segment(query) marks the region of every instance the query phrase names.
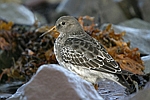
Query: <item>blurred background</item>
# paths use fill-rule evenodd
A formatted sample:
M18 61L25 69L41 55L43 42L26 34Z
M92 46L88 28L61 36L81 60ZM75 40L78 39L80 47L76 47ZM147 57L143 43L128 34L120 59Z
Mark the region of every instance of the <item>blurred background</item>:
M47 24L45 23L53 24L56 20L59 17L63 15L69 15L77 17L82 16L88 15L89 16L95 17L95 21L99 24L108 23L118 24L129 20L135 18L146 21L146 22L150 22L150 15L149 11L150 7L150 1L148 0L0 0L0 18L4 19L8 21L13 21L16 23L26 24L30 25L34 23L35 19L35 18L42 24Z
M142 66L144 66L142 73L150 73L150 44L149 46L150 40L150 11L149 13L150 5L150 0L0 0L0 98L7 98L13 94L23 84L29 80L34 74L40 65L50 63L57 63L53 53L53 45L55 38L48 37L39 38L41 34L46 31L40 32L35 31L42 26L49 28L51 28L47 26L53 26L56 21L59 17L64 15L68 15L76 17L85 16L90 16L94 18L94 22L99 29L103 29L103 27L108 26L104 24L111 23L115 34L116 33L127 32L123 38L124 41L129 42L130 48L134 51L135 50L131 48L138 48L137 52L139 49ZM119 96L122 90L123 91L121 96L124 97L124 90L118 89ZM110 96L109 91L106 95L108 99ZM148 91L144 92L145 94L150 92L150 88ZM142 92L141 94L137 96L143 96ZM7 94L4 95L4 93L9 93L9 95ZM146 97L150 96L148 93ZM136 64L134 62L132 66ZM136 51L133 55L137 53ZM114 98L119 98L118 96Z

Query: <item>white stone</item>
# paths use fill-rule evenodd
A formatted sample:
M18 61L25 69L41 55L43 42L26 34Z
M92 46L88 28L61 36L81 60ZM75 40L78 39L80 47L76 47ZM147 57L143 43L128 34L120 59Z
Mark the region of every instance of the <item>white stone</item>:
M33 13L28 9L24 6L19 4L13 3L1 3L0 6L0 18L1 18L7 21L11 21L18 24L31 25L33 25L35 21L35 17Z
M150 55L146 56L145 56L141 58L144 62L145 67L144 72L146 73L150 73Z
M80 78L80 77L64 68L58 65L54 64L49 64L51 65L43 65L39 68L37 72L32 78L29 82L19 88L15 94L8 99L6 100L103 100L94 88L92 84Z

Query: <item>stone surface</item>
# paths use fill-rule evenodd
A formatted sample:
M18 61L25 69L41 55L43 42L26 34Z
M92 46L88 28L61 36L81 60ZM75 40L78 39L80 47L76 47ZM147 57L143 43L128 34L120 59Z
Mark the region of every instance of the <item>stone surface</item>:
M146 89L141 91L140 91L136 94L133 96L128 97L123 100L149 100L150 98L150 94L149 96L150 90L150 89Z
M20 3L24 0L0 0L0 3L7 3L5 2L10 3Z
M0 94L0 100L6 100L6 98L8 98L13 94L1 93Z
M144 62L145 68L144 72L146 73L150 73L150 55L146 56L145 56L141 58Z
M147 22L137 18L133 18L135 19L132 19L119 23L119 25L133 28L141 29L145 29L149 30L150 28L150 23Z
M69 14L70 15L78 17L79 16L84 16L86 15L95 17L97 24L100 20L101 22L102 23L107 22L114 23L118 23L127 19L122 11L117 4L117 3L112 0L91 0L93 1L89 0L63 0L59 6L58 5L57 11L60 12L65 12Z
M42 2L55 3L59 3L63 0L23 0L25 4L33 4L38 2L38 3Z
M99 87L98 88L98 92L100 95L101 96L105 99L103 100L121 100L126 97L128 96L126 90L126 88L110 80L104 79L99 82L98 83Z
M8 99L7 100L46 100L103 100L96 91L92 85L92 84L86 81L85 81L75 74L67 70L60 66L53 64L49 65L44 65L39 68L37 72L28 83L27 83L18 89L16 93L11 97Z
M117 2L118 2L119 5L122 10L128 19L135 18L140 18L141 20L142 16L141 11L140 12L139 5L139 1L143 1L141 0L113 0Z
M150 90L150 82L148 82L143 90L142 90L127 97L122 100L149 100L150 98L150 94L149 96Z
M33 25L35 21L35 17L33 13L28 9L24 6L19 4L13 3L1 3L0 6L0 18L1 18L7 21L11 21L18 24L29 25Z
M18 88L24 83L20 81L16 81L18 82L10 82L3 84L1 82L0 87L0 94L5 93L11 93L11 94L15 93Z
M144 20L148 22L150 22L150 11L149 13L150 7L150 0L139 0L140 2L141 10L143 17Z

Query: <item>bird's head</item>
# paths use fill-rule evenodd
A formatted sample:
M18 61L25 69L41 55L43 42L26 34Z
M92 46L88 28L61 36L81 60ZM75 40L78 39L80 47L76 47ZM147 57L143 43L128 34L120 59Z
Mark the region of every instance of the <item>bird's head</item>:
M41 37L48 33L52 31L56 31L60 33L61 34L78 34L83 31L83 29L81 25L79 23L74 17L70 16L63 16L59 18L56 22L55 26L51 28L51 29L44 33L39 37Z
M61 33L59 34L64 33L70 33L75 32L76 34L76 31L80 31L81 30L82 31L83 30L80 24L79 23L74 17L70 16L62 16L64 17L60 17L56 22L55 26L57 31Z

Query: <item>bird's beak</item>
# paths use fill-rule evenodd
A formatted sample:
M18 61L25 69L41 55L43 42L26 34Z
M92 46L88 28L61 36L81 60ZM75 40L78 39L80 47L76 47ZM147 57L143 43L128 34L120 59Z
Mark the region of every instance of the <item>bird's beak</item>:
M53 31L57 31L56 26L53 26L52 28L42 34L40 37L42 37L48 33L51 33Z

